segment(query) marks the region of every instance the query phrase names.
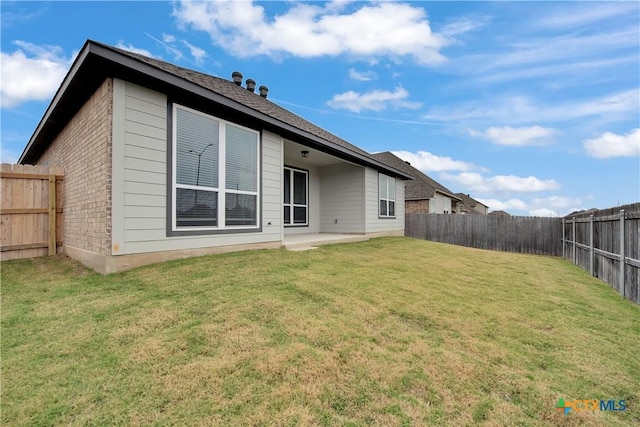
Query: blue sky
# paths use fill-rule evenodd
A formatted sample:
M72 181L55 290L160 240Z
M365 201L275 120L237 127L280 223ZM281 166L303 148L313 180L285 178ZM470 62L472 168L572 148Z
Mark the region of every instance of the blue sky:
M561 216L578 209L608 207L640 201L640 7L638 2L268 2L1 2L1 122L2 162L13 162L18 158L79 49L87 38L150 55L177 64L229 79L234 69L270 88L269 99L370 152L392 151L454 191L469 193L495 210L502 209L517 215Z

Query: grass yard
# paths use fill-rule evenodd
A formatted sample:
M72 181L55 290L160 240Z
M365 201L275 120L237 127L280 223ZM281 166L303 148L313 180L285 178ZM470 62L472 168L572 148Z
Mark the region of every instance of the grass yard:
M357 243L326 246L314 251L267 250L225 254L154 265L102 277L63 257L6 262L2 264L1 364L2 370L2 425L214 425L343 426L478 425L639 425L640 415L640 308L626 301L606 285L563 259L485 251L405 238L386 238ZM554 407L559 399L625 399L627 411L561 414Z

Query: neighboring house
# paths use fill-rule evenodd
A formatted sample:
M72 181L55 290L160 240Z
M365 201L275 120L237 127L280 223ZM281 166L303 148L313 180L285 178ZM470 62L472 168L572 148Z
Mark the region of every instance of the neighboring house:
M507 212L503 210L496 210L488 213L488 215L495 216L503 216L510 217L511 215Z
M448 214L455 213L456 207L458 203L461 199L441 184L431 178L405 161L396 156L392 152L373 153L375 158L413 177L413 180L405 182L405 211L408 213L429 213Z
M233 81L222 79L88 40L78 55L18 161L23 164L41 164L64 167L64 253L104 274L148 263L222 251L281 246L287 235L298 233L351 233L363 235L404 235L404 205L404 181L411 176L380 161L351 144L267 100L267 87L260 87L260 96L252 91L255 82L247 80L248 88L241 87L242 75L234 72Z
M456 193L456 196L462 200L458 205L458 214L482 214L487 215L489 207L478 201L474 199L467 194L461 193Z

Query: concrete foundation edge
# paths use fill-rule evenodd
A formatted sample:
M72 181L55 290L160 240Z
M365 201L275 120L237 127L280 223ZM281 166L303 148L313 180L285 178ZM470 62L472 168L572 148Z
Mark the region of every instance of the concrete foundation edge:
M65 246L65 254L75 260L101 274L108 274L123 271L150 264L173 260L207 255L246 250L271 249L283 247L281 241L261 243L236 245L165 251L136 254L112 256L108 255L103 255L73 247Z

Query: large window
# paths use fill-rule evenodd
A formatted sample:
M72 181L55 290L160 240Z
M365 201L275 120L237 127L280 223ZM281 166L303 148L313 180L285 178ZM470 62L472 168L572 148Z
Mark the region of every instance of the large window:
M395 217L395 178L387 176L383 174L379 174L379 217Z
M308 226L308 171L295 169L284 167L284 226Z
M173 119L173 230L195 230L251 228L259 228L258 217L259 195L259 137L257 132L178 105L174 104Z

